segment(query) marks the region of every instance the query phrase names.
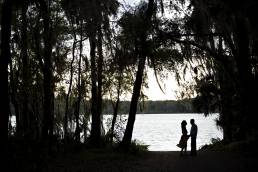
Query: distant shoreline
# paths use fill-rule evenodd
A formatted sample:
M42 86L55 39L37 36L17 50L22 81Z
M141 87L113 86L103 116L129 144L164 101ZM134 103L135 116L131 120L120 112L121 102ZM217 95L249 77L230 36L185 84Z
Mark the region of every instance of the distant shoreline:
M178 101L173 100L155 101L150 101L152 100L141 102L139 102L137 108L137 114L143 113L146 114L163 114L182 113L198 113L198 112L194 107L192 104L192 99L186 99L182 100L176 100ZM120 114L124 114L129 112L131 102L129 101L121 101L119 105L119 109L118 113ZM105 106L103 106L103 113L106 114L112 114L113 112L113 108L111 100L105 100L104 102Z

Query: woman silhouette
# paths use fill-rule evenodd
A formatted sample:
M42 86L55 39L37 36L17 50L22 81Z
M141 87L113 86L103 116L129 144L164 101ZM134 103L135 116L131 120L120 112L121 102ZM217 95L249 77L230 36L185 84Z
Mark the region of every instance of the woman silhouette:
M183 153L186 154L187 148L187 141L189 138L190 137L186 134L188 133L186 127L187 123L184 119L181 123L182 134L181 138L179 142L180 143L176 145L180 148L181 148L180 156L181 155L183 155Z

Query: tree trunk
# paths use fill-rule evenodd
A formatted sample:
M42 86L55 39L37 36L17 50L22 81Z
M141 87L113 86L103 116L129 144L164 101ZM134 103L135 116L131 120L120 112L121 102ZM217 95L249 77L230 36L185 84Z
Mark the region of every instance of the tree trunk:
M33 131L29 131L29 126L31 126L30 121L32 120L30 116L29 115L28 101L29 97L29 76L30 78L29 71L29 62L27 50L28 50L27 28L28 23L27 22L27 18L26 14L28 9L28 5L26 1L22 4L22 16L21 35L21 49L22 69L22 100L23 98L22 105L22 110L23 128L23 132L27 138L27 135L29 138L29 133Z
M96 32L94 33L92 33L90 37L90 48L91 66L91 85L92 83L91 90L92 96L91 101L91 105L92 121L91 130L90 141L93 146L98 147L100 146L100 137L101 133L100 126L101 128L100 121L100 117L98 112L97 95L97 88L96 81L97 83L96 66L96 56L95 52L96 48Z
M121 147L126 150L128 150L130 146L132 137L133 129L136 115L137 109L138 100L140 96L140 94L142 83L144 71L145 66L146 56L143 56L143 57L139 59L138 70L137 69L136 79L134 83L133 94L131 100L129 115L127 124L123 139L121 143Z
M80 113L80 107L82 94L81 93L81 65L82 55L83 47L82 43L83 39L82 34L82 25L81 23L81 26L80 30L81 28L80 39L80 51L79 55L78 70L78 79L77 83L78 85L77 86L78 96L76 104L76 111L75 115L76 119L76 123L75 138L77 142L80 142L80 135L81 129L79 128L81 128L79 123Z
M240 126L240 131L239 135L241 140L246 138L247 134L251 134L252 132L253 127L251 126L256 126L255 121L256 121L254 117L255 111L255 105L254 105L256 101L256 89L253 80L252 72L249 49L249 42L247 24L246 19L241 16L237 16L236 19L236 31L235 35L237 48L237 54L235 57L238 73L239 80L238 85L238 89L241 101L241 110L240 114L243 115L242 118L242 123Z
M16 135L18 136L22 136L22 126L21 122L20 109L19 104L17 98L17 79L13 77L15 76L13 69L13 66L12 61L14 60L11 60L10 63L10 95L11 101L14 107L15 114L16 120Z
M154 0L149 0L148 5L148 7L145 13L144 20L144 30L141 36L141 48L140 46L141 51L139 55L140 59L139 58L138 68L136 76L136 79L134 83L133 94L131 100L131 101L128 120L124 136L121 143L120 142L120 147L125 150L128 150L130 146L131 142L134 125L137 109L138 100L139 100L142 83L145 65L145 63L147 56L147 31L151 25L151 19L154 12Z
M118 113L119 106L120 100L120 92L121 88L122 76L122 70L119 75L118 81L117 94L117 98L116 102L114 106L114 109L112 121L110 134L111 138L111 142L113 142L114 134L114 129Z
M237 120L233 118L234 109L232 109L232 99L234 92L234 87L232 83L231 84L227 83L233 78L229 78L228 76L223 69L218 69L220 82L221 101L221 106L220 119L221 125L223 129L223 138L224 142L228 143L232 142L233 138L233 135L232 130L233 130L232 126L233 120Z
M10 111L9 103L9 99L8 78L8 63L9 63L11 59L10 48L11 26L12 12L12 0L4 0L2 4L2 8L1 29L1 46L0 67L0 82L1 80L0 89L0 94L2 101L0 105L0 134L1 138L0 147L2 151L0 151L4 154L2 156L5 160L5 154L7 153L8 139L8 119Z
M217 64L215 67L217 72L218 81L220 86L220 118L219 116L220 125L223 129L223 142L228 143L232 142L233 137L232 132L232 124L234 119L233 119L232 115L233 111L232 106L232 99L235 89L234 91L234 86L233 82L229 82L234 79L229 77L231 72L229 73L226 71L232 71L233 73L233 69L232 65L228 66L230 65L225 66L225 64L219 65L221 64ZM216 52L215 43L213 36L209 36L209 40L212 52ZM223 48L222 43L222 39L220 36L219 41L218 50L218 54L223 54L222 50Z
M100 25L97 32L97 49L98 53L97 68L97 101L97 111L98 117L100 120L101 129L104 129L102 121L102 90L103 80L102 82L103 76L103 57L102 40L103 37L101 27ZM103 132L100 132L100 136L101 134Z
M75 55L76 43L77 42L76 38L76 34L74 34L74 38L72 52L72 60L70 64L70 77L68 91L66 97L65 108L64 125L64 139L66 143L68 135L68 129L67 131L68 125L68 115L69 103L69 99L71 91L73 78L73 63L75 59Z
M44 98L43 109L44 111L43 118L42 137L43 141L47 139L49 142L50 150L51 148L53 132L54 109L54 86L53 75L52 44L52 40L50 14L49 8L47 4L44 0L39 0L43 21L43 25L44 29L43 33L44 45L44 57L43 74L44 78L43 80Z

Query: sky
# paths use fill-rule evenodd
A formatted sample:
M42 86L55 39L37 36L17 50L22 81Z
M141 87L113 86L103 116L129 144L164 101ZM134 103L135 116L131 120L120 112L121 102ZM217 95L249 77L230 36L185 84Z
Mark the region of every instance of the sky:
M139 3L141 0L118 0L119 2L125 4L123 3L127 3L131 5L135 5Z
M178 88L177 82L176 81L172 75L173 74L168 75L168 78L164 80L161 82L160 83L164 92L164 93L161 91L159 87L155 77L154 72L152 69L147 68L148 81L149 85L148 83L149 88L143 90L144 94L149 97L147 98L150 100L176 100L176 94L175 92ZM119 0L122 4L126 3L127 4L134 6L138 4L141 0Z
M167 78L162 80L159 77L158 79L163 91L165 92L163 92L161 91L156 79L154 73L153 69L151 69L146 66L147 74L148 78L147 83L148 81L148 88L143 88L143 92L148 98L148 100L176 100L177 98L176 91L177 93L179 89L181 90L179 86L178 85L173 73L168 73ZM138 4L141 0L119 0L120 3L134 6ZM84 47L84 49L86 56L90 57L89 53L90 51L88 43L86 40ZM130 100L132 95L131 96L131 93L121 97L122 100ZM64 84L67 85L67 83Z
M175 91L179 88L175 79L172 75L172 73L168 75L168 76L163 82L159 80L160 82L160 84L164 92L164 93L161 91L156 80L153 69L151 69L147 68L148 81L149 85L148 83L149 88L143 90L144 94L146 94L147 95L149 100L176 100L176 95Z

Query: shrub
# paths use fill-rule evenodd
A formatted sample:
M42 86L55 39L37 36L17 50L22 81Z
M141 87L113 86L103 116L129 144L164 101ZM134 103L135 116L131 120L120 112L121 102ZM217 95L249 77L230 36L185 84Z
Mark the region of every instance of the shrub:
M148 149L149 145L146 145L137 140L133 140L131 143L130 148L130 152L135 153L139 153L148 151Z

